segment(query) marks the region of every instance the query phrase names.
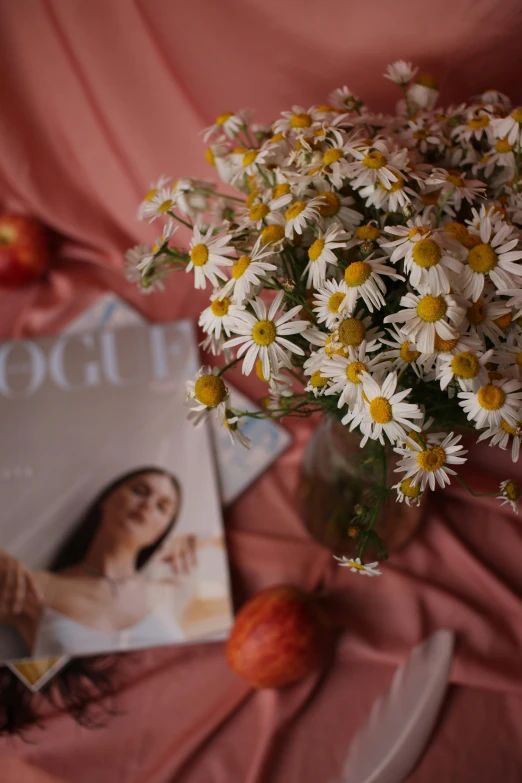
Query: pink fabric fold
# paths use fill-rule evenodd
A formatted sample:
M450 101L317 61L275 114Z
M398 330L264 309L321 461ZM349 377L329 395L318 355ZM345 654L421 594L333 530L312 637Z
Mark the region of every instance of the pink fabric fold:
M380 75L390 60L408 58L440 77L443 101L456 103L485 88L496 87L520 102L522 8L516 0L464 0L427 6L412 0L391 3L332 0L330 4L240 0L72 2L60 0L0 0L0 207L33 215L47 224L58 239L48 279L21 291L1 291L0 330L1 337L52 334L105 290L113 290L154 321L197 316L206 295L194 291L189 275L177 274L162 295L142 296L123 279L123 252L132 244L154 238L157 226L135 221L137 204L151 182L162 173L214 177L204 158L199 131L221 112L246 106L256 108L261 122L293 104L324 102L330 90L346 83L375 109L390 109L398 95ZM302 451L314 422L289 423L296 444L229 510L226 522L236 602L266 585L289 581L311 589L322 582L332 591L342 631L334 658L323 671L280 693L253 692L226 668L222 643L154 650L121 659L127 681L118 698L119 712L105 729L90 732L75 725L69 716L46 709L42 727L29 730L26 739L0 742L1 783L93 783L229 783L327 783L338 776L353 734L412 646L438 627L452 627L459 633L450 696L430 748L410 779L416 783L441 780L518 783L522 777L522 533L519 519L495 501L477 501L454 487L435 495L425 513L424 525L413 543L383 566L384 576L370 581L337 566L325 550L310 540L301 525L294 500ZM508 457L483 447L474 454L468 480L477 487L495 488L503 477L522 477ZM261 391L257 381L236 373L235 384L253 398Z

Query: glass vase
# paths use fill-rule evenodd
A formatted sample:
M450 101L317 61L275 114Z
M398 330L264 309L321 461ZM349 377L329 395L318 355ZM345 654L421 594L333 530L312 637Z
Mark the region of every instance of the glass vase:
M360 447L361 436L350 431L334 417L324 417L312 435L304 451L298 490L298 503L303 523L312 537L337 555L358 557L362 540L367 542L363 559L379 559L385 554L371 530L375 531L386 553L390 555L405 546L417 532L422 518L422 502L420 506L397 502L395 490L383 494L383 485L390 487L399 481L401 475L393 472L399 458L390 445L383 448L378 442L369 440L364 449ZM375 506L376 497L382 500L377 514L369 520L367 510Z

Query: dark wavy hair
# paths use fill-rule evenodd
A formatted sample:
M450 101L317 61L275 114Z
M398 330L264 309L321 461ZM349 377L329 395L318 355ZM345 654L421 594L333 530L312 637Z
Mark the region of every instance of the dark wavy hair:
M118 713L115 697L124 680L124 668L119 654L101 656L72 658L36 695L6 666L0 667L0 735L23 734L23 730L34 724L39 724L41 717L40 708L45 700L58 709L66 711L80 724L90 729L105 726L109 717ZM139 552L136 563L137 570L143 568L171 532L178 518L182 494L179 482L170 472L162 468L145 466L118 477L99 494L70 534L61 545L50 566L50 570L56 572L78 564L85 555L95 535L102 518L102 503L124 483L139 475L147 474L166 475L170 480L178 498L175 511L166 529L156 541ZM130 662L135 656L126 655L126 661Z

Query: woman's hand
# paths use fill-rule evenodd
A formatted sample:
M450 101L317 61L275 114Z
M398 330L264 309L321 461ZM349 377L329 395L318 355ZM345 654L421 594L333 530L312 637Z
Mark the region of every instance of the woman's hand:
M33 615L44 604L44 598L29 568L19 560L5 552L0 551L0 623L12 623L23 614Z
M176 578L177 577L189 574L191 569L197 564L196 555L197 537L193 535L176 536L167 543L165 555L161 560L168 562Z

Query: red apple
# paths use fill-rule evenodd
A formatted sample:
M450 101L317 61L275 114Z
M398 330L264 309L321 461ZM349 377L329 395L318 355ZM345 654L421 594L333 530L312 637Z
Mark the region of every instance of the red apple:
M41 278L49 266L49 243L46 230L42 224L31 218L18 215L4 214L0 216L0 286L15 288L32 282Z
M263 590L248 601L238 613L226 647L226 658L231 668L251 685L258 688L279 688L300 679L318 666L323 656L329 634L328 621L318 603L317 598L294 586L280 585Z

